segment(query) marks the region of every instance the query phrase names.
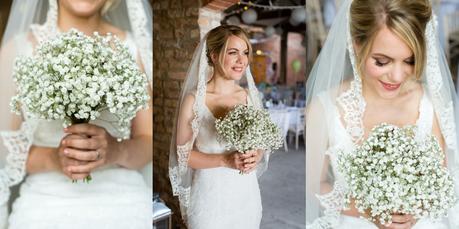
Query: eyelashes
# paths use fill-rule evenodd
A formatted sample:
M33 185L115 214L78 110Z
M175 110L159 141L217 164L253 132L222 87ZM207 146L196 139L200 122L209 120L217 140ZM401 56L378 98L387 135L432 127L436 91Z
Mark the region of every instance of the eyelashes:
M375 60L375 65L380 67L384 66L388 64L388 62L383 62L385 63L378 61L380 60Z
M390 63L390 61L384 62L382 62L377 59L375 59L375 65L379 67L382 67ZM407 60L403 62L407 64L409 64L407 65L413 66L415 65L415 61L413 60Z
M227 53L230 55L236 55L239 53L235 51L231 51ZM249 52L244 52L244 55L248 56L249 54Z

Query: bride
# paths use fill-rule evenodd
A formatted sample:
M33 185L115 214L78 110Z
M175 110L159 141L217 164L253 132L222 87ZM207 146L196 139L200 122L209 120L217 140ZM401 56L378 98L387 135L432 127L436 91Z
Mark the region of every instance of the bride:
M403 228L426 229L459 228L458 218L459 206L454 206L449 212L449 216L441 219L415 219L409 215L393 214L393 224L383 225L363 219L365 216L358 212L352 202L349 208L344 208L344 194L347 188L342 175L336 169L338 152L350 153L366 138L373 127L384 122L399 126L414 125L418 127L416 134L421 137L431 134L438 140L446 157L447 167L455 182L456 194L459 189L458 171L457 122L456 98L448 66L439 45L436 30L435 17L432 13L432 6L428 0L346 0L342 4L339 12L330 31L326 42L307 82L306 163L306 216L307 228Z
M82 0L53 0L21 1L17 0L13 3L6 31L2 43L0 61L2 86L1 103L2 114L0 134L3 147L0 151L0 228L18 229L23 228L89 228L151 228L151 172L148 168L152 159L152 116L151 103L149 109L139 111L132 121L130 139L119 142L115 140L121 136L113 121L117 117L107 112L102 112L100 119L93 121L89 124L79 124L73 125L64 130L61 121L48 121L31 118L26 111L19 117L12 115L8 103L14 93L14 85L11 75L15 56L30 56L38 43L54 37L60 33L75 28L90 36L96 31L103 35L109 33L118 36L128 48L142 70L146 72L151 84L151 40L151 18L149 2L141 0L131 0L127 1L109 0L86 1ZM26 172L27 176L20 186L19 197L14 200L10 217L7 216L7 205L10 194L9 187L20 183ZM89 175L94 179L88 185L80 181L72 184L72 180L80 180ZM144 177L141 172L145 166Z
M250 151L243 154L233 151L227 151L224 144L218 142L215 126L215 120L222 117L237 104L246 104L257 107L262 108L254 82L249 69L249 62L251 58L252 49L247 35L241 28L236 26L222 25L211 30L205 37L195 52L183 89L174 133L171 144L170 162L169 173L174 194L179 196L182 216L190 229L211 229L215 228L224 229L239 228L254 229L259 228L262 210L260 194L257 178L266 168L269 153L259 151ZM236 82L245 76L248 85L247 89L240 87ZM243 171L242 176L238 171Z

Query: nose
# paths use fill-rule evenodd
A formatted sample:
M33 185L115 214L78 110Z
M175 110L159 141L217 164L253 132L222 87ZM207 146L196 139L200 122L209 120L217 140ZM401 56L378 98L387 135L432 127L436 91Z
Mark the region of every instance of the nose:
M246 64L247 62L247 57L245 53L241 53L239 54L238 55L236 61L238 63L242 64Z
M237 57L237 61L236 59L237 63L242 63L243 54L242 56L242 54L238 54Z
M405 79L407 74L405 70L402 65L396 64L394 64L392 69L389 75L389 79L391 80L391 83L401 83Z

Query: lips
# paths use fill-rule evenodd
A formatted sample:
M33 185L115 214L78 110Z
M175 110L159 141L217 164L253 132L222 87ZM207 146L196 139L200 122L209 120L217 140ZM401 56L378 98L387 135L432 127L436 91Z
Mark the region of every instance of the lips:
M386 90L391 91L397 90L400 86L402 84L398 83L400 84L395 84L385 83L381 81L379 81Z
M243 67L232 67L231 69L234 71L239 73L243 71Z

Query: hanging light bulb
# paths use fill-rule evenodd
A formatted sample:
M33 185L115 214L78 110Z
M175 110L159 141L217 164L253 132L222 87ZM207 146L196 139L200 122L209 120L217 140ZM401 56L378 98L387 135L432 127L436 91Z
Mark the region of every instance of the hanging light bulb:
M275 30L273 26L269 26L267 27L266 27L264 31L267 37L271 37L273 34L274 36Z
M238 25L240 24L240 20L238 16L234 15L232 16L227 19L227 23L231 25Z
M289 22L292 26L297 26L301 23L297 21L292 17L290 17Z
M297 8L291 12L290 22L296 23L298 24L304 22L306 19L306 12L304 8Z
M247 24L251 24L255 22L257 19L257 13L254 9L250 8L242 13L241 18L242 16L242 21Z

